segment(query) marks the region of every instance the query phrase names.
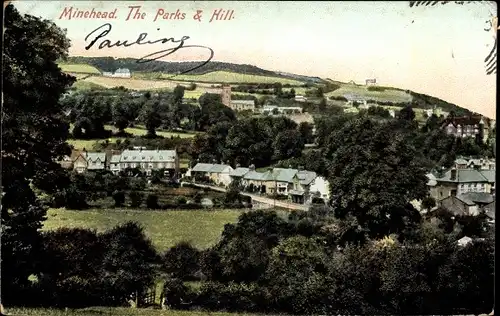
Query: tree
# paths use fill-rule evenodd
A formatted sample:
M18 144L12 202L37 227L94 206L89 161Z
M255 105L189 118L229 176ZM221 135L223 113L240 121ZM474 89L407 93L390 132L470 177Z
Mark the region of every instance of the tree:
M313 142L314 141L313 136L313 126L311 123L305 122L301 122L298 128L301 135L303 139L304 144L308 144Z
M278 160L282 159L286 159L294 157L299 157L302 153L303 148L304 150L304 140L300 132L296 130L285 130L278 133L275 138L273 143L274 153L273 159Z
M406 106L399 111L398 115L398 119L408 121L414 121L416 116L411 106Z
M28 15L21 16L13 5L7 5L4 12L5 24L3 60L2 161L2 242L1 246L2 258L1 280L3 289L10 289L2 292L2 302L12 304L16 298L23 301L23 295L18 291L29 285L28 276L35 272L33 264L36 260L40 242L39 230L45 217L46 209L41 205L30 184L31 179L37 176L39 182L51 182L52 171L61 168L55 160L70 153L70 149L66 143L70 126L62 120L63 112L58 98L73 84L75 78L62 72L55 61L66 58L70 44L63 31L52 22Z
M156 129L161 125L162 119L162 115L163 113L159 101L153 101L147 103L144 107L142 115L142 119L145 123L147 131L148 131L147 135L150 137L156 137Z
M145 235L142 227L133 222L128 222L100 235L100 240L105 246L104 256L102 260L102 265L103 280L105 291L105 299L108 304L123 304L130 295L140 294L144 294L147 289L154 284L155 276L155 268L159 261L159 258L151 242Z
M424 198L428 194L426 170L423 160L418 152L411 143L411 134L407 134L404 130L399 130L390 123L377 123L367 118L359 118L346 124L339 130L331 134L324 152L325 157L329 160L328 177L332 194L335 200L335 213L337 218L345 218L351 215L355 217L361 228L371 237L377 236L382 237L391 233L399 233L408 225L419 222L419 213L411 206L410 201Z
M44 304L60 307L82 307L92 305L98 305L101 303L100 292L100 287L101 277L99 268L103 259L104 253L104 246L100 241L95 231L77 228L61 228L55 231L48 232L43 235L43 248L42 253L44 258L41 262L40 269L38 276L38 284L44 291L50 293L50 297L44 297L49 301Z
M174 88L173 95L173 100L174 104L178 104L182 103L182 100L184 96L184 91L186 89L182 86L178 85Z
M323 97L318 105L318 110L322 113L326 110L327 106L326 98Z

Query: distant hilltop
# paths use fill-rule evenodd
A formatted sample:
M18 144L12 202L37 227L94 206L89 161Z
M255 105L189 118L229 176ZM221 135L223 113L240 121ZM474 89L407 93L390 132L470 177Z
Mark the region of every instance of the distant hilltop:
M146 63L136 63L137 59L129 58L97 57L72 56L64 63L77 64L87 64L95 67L101 71L106 73L113 72L117 69L124 68L128 69L132 72L160 72L173 74L177 73L181 73L194 67L201 62L169 62L156 60ZM293 79L305 82L311 82L318 83L323 81L318 77L311 77L281 72L276 72L260 68L256 66L245 64L236 64L224 62L212 61L201 67L188 73L194 75L199 75L217 71L229 71L253 75L258 75Z

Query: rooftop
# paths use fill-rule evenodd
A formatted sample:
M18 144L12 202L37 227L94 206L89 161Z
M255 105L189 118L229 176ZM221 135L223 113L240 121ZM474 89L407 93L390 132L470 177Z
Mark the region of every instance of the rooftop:
M177 154L175 150L124 150L121 155L121 162L137 162L158 161L163 162L175 160Z

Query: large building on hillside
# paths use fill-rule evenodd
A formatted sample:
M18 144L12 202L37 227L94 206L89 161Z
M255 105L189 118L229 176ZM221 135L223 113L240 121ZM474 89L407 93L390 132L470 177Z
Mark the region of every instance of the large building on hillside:
M490 123L488 119L481 115L469 115L471 116L455 117L448 117L442 122L441 127L445 130L447 134L452 135L463 138L472 137L480 137L483 142L487 141L489 134Z
M129 168L138 168L150 176L153 170L158 170L163 169L169 172L170 176L173 176L179 172L179 159L176 150L149 150L140 149L136 150L124 150L120 156L120 169L123 170Z

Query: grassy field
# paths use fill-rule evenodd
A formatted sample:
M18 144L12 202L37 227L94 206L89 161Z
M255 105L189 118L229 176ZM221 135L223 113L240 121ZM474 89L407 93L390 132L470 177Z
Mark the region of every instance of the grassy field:
M166 80L148 80L129 78L117 78L97 76L93 76L83 80L84 82L88 82L102 86L106 88L112 88L122 86L128 89L135 90L151 90L168 89L172 89L176 87L177 83Z
M412 96L403 91L395 89L388 88L383 91L369 91L366 86L360 86L351 84L347 84L343 83L340 88L334 91L325 94L326 97L333 96L343 96L347 94L354 94L365 98L374 100L378 101L403 102L409 102L412 100Z
M99 142L106 141L103 139L93 139L89 140L73 139L68 139L68 143L74 146L75 149L82 149L84 148L88 150L92 149L93 145ZM186 138L190 138L194 137L197 133L181 133L161 131L156 131L157 135L162 136L166 138L175 137ZM125 131L135 136L141 136L146 135L147 131L145 128L139 127L135 127L133 128L127 128ZM111 137L107 139L111 143L115 143L119 139L123 140L126 138L115 137ZM104 129L110 130L115 132L117 131L115 127L110 125L106 125ZM70 129L74 128L71 124Z
M230 223L235 223L243 210L173 210L161 211L139 210L101 209L81 210L49 209L47 219L44 223L43 230L52 230L62 227L95 229L101 232L128 221L136 221L144 227L146 235L151 239L155 247L161 252L165 251L180 241L191 241L198 249L203 249L215 244L218 240L225 224Z
M77 73L94 74L98 74L102 73L95 67L87 64L70 64L61 63L59 66L63 72L72 73Z
M107 88L103 86L95 83L83 80L76 80L72 87L78 90L82 90L101 89L105 89Z
M291 79L276 77L244 74L225 71L215 71L200 75L179 75L172 78L175 80L179 80L197 82L229 83L271 83L280 82L283 84L299 85L303 84L303 82ZM170 78L173 74L163 74L162 77L165 78Z
M7 308L6 312L10 315L15 316L234 316L238 315L245 316L250 316L255 314L228 313L216 312L206 312L163 310L157 309L142 309L122 308L92 307L91 308L77 309L70 309L67 311L59 309L27 308Z

